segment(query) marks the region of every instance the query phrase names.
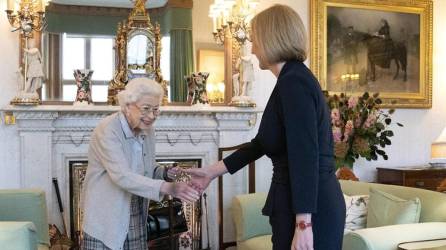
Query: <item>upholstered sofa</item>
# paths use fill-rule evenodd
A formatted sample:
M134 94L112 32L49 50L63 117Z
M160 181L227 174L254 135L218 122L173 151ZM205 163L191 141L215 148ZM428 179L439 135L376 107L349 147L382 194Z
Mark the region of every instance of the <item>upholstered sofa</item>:
M0 190L0 249L15 250L45 250L49 249L49 240L48 227L47 210L45 198L45 194L42 190L32 189L17 189L15 190Z
M421 202L421 208L420 223L414 224L394 225L372 228L361 229L345 234L343 245L343 250L396 250L399 243L413 241L446 238L446 194L420 189L398 186L369 183L350 181L341 181L342 190L345 194L350 195L368 194L371 187L402 198L407 199L418 197ZM271 229L268 222L268 218L261 215L261 210L266 198L266 193L254 193L256 194L239 195L234 198L232 204L232 211L236 230L237 250L253 250L272 249L271 238Z

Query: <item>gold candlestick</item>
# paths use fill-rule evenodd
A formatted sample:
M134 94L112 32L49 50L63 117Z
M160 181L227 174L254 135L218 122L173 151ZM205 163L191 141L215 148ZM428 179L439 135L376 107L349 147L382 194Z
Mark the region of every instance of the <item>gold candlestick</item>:
M33 38L34 31L41 32L45 26L45 18L42 0L21 0L18 9L15 9L14 1L8 1L8 10L6 10L7 17L10 24L13 27L12 32L19 31L21 40L20 43L20 50L24 56L20 63L21 72L23 80L23 86L26 86L28 62L26 50L28 50L28 42L29 38ZM19 94L11 102L11 104L18 105L37 105L41 102L37 93L33 94L25 93L24 89L21 89Z

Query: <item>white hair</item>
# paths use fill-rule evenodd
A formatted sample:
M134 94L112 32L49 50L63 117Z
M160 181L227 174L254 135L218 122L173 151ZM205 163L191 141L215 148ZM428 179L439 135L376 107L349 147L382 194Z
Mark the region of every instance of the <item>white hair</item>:
M129 81L124 90L118 93L118 100L121 107L123 109L129 104L135 103L143 97L147 95L155 97L162 98L164 94L164 91L160 84L153 80L146 78L136 78Z

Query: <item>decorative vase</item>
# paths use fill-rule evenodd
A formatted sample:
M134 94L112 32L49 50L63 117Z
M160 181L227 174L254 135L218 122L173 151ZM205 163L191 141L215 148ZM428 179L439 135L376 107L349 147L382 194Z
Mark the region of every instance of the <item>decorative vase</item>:
M347 167L341 167L336 171L336 175L337 179L342 180L347 180L358 181L360 180L356 177L351 168Z
M92 89L91 78L94 71L89 69L78 69L74 70L74 75L77 87L76 99L75 100L74 104L80 104L87 105L92 104L92 100L91 89Z
M187 103L191 105L200 104L208 104L209 102L207 95L206 86L206 82L209 76L209 72L197 72L193 73L189 76L185 76L185 79L188 89Z

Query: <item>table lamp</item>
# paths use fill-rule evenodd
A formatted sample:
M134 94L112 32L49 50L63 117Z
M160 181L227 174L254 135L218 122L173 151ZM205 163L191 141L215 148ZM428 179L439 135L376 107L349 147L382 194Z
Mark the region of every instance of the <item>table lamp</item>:
M431 148L431 160L429 164L434 167L446 167L446 128L444 128L439 137L432 143Z

